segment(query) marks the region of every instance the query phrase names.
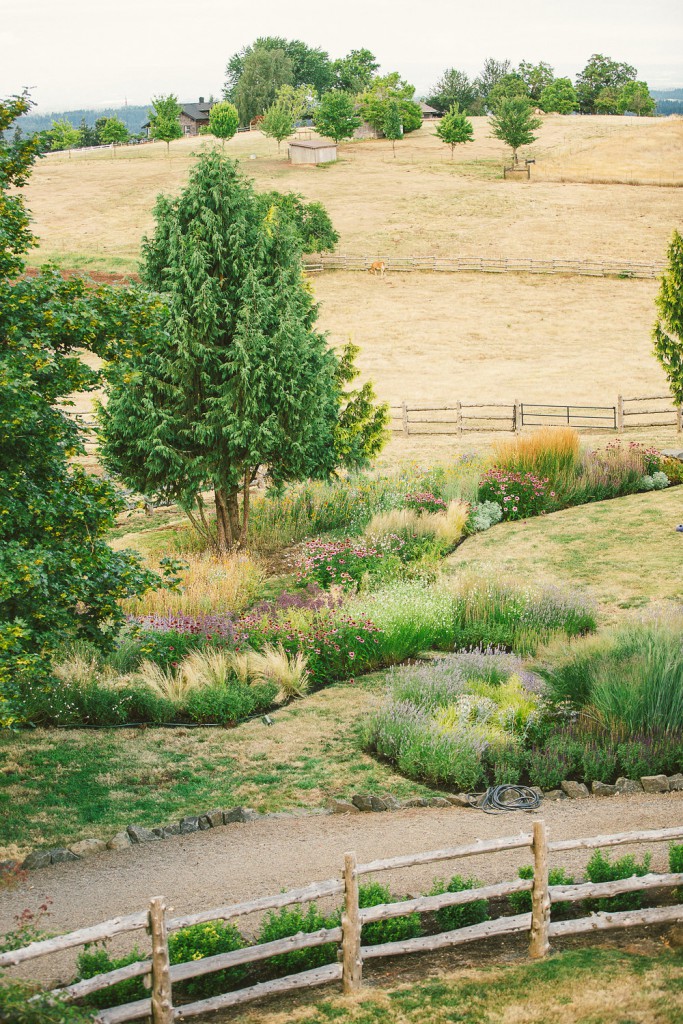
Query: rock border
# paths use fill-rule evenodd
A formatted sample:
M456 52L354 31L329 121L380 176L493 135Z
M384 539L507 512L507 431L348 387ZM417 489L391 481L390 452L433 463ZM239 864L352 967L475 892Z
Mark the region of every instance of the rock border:
M354 793L350 799L339 796L330 797L326 808L302 808L287 812L260 813L248 807L238 806L225 810L219 808L193 815L187 815L178 821L150 828L135 824L128 825L126 829L115 834L108 842L95 838L85 838L67 847L33 850L22 861L12 860L0 861L0 870L8 871L41 869L56 864L81 860L107 849L118 850L150 842L157 842L179 835L186 835L232 824L271 819L285 819L336 814L380 813L409 808L478 807L484 793L411 798L401 801L389 793L382 794ZM569 780L563 781L559 789L544 791L532 786L542 799L551 800L601 798L641 793L656 794L683 791L683 772L671 776L661 775L643 776L638 781L620 777L614 785L593 781L590 792L585 784Z

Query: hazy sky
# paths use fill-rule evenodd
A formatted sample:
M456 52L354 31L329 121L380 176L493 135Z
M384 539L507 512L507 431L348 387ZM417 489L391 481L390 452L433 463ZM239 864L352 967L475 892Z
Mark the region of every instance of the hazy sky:
M574 76L594 51L633 64L653 89L683 86L683 5L680 0L659 0L651 6L639 0L492 0L476 3L453 0L344 0L333 3L328 0L244 0L238 4L229 0L66 0L0 0L0 95L7 95L29 85L41 111L93 106L148 103L154 94L175 92L183 102L221 92L227 57L262 34L280 35L325 48L334 59L354 48L367 47L375 53L384 71L398 70L422 92L426 92L445 67L454 66L475 75L486 56L552 63L558 75Z

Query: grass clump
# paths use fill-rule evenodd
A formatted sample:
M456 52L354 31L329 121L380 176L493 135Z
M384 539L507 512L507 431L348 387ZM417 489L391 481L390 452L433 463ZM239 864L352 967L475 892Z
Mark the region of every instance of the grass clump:
M259 561L245 553L236 553L218 558L212 555L185 555L179 586L171 590L154 590L146 592L142 597L123 601L123 607L127 614L137 617L167 615L199 616L214 613L218 608L222 612L240 613L255 600L265 579L265 570Z

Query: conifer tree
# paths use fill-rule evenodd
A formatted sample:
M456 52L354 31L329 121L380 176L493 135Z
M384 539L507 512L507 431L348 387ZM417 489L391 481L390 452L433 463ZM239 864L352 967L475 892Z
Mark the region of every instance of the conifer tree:
M339 363L315 328L317 309L301 273L301 240L284 210L256 193L249 182L238 173L236 164L215 151L199 158L187 186L178 198L160 197L155 208L156 233L143 241L143 281L164 295L168 312L165 331L112 367L106 409L101 411L104 439L102 454L107 467L143 493L173 499L181 505L206 542L220 552L244 545L247 537L250 486L260 467L266 467L274 484L331 473L337 460L336 433L344 405ZM375 434L374 409L360 410L370 448ZM207 517L203 494L212 490L216 525ZM356 441L345 464L358 465Z
M675 231L668 250L668 269L662 278L660 289L656 302L659 315L653 333L655 354L664 368L676 405L683 406L683 238L679 232Z

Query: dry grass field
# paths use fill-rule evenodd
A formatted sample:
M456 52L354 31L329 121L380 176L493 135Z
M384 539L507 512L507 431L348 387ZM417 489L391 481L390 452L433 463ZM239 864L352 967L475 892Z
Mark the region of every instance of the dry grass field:
M683 166L678 158L683 142L683 119L651 119L546 116L537 141L527 152L537 160L530 183L501 180L506 147L490 137L487 119L475 118L475 142L452 159L429 123L398 145L395 160L385 139L341 145L337 164L318 167L291 166L273 142L256 133L240 134L224 148L263 189L295 190L326 205L341 236L339 251L360 254L466 254L663 261L667 243L683 212ZM350 338L360 346L359 364L364 377L374 378L379 396L393 404L446 404L476 400L613 404L617 395L665 392L664 376L650 349L657 281L514 274L389 273L383 281L361 272L326 272L310 279L320 306L320 323L335 346ZM152 206L159 191L174 193L183 186L197 152L216 144L211 138L173 142L170 160L161 144L94 153L53 154L38 164L27 191L41 245L32 256L33 263L52 257L62 266L110 270L135 270L141 235L152 227ZM419 451L432 449L422 440Z

